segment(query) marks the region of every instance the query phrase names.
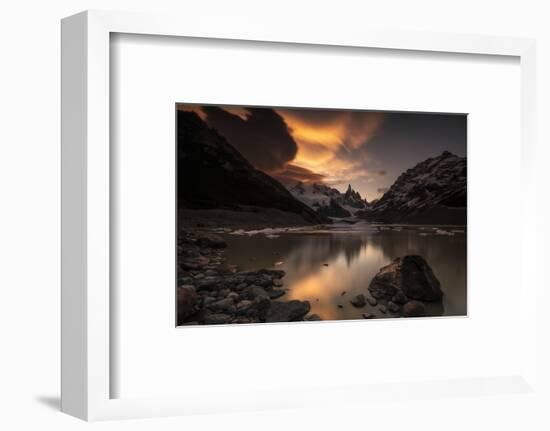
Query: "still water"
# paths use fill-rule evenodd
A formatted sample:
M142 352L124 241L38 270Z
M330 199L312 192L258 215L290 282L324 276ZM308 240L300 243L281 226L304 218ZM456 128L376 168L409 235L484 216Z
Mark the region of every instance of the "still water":
M226 252L227 262L238 266L241 271L265 268L281 269L286 272L283 282L287 293L279 300L308 300L311 305L311 313L316 313L324 320L361 319L361 315L366 312L374 314L378 317L390 317L369 304L363 308L354 308L349 301L359 293L368 294L368 285L379 269L397 257L413 254L420 255L426 260L441 283L444 296L442 302L426 304L429 315L438 316L466 315L467 296L466 291L466 235L464 227L406 226L379 226L360 222L354 225L336 224L328 229L278 233L274 235L224 235L228 245Z

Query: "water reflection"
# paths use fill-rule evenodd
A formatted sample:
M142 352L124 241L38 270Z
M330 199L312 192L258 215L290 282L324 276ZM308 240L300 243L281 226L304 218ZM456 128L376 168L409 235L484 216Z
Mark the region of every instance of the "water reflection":
M408 254L418 254L425 258L441 282L444 297L442 302L428 305L429 315L466 315L466 233L457 232L452 235L437 235L425 227L406 227L399 230L379 230L368 225L350 227L335 227L328 231L283 234L277 238L268 238L262 235L249 236L226 236L229 246L226 253L228 262L236 264L243 270L266 268L280 268L287 272L284 283L289 292L281 299L297 299L310 301L313 313L319 314L324 320L359 319L362 313L369 312L381 317L385 315L376 307L354 308L349 301L355 294L366 293L371 280L381 267L391 262L394 258Z

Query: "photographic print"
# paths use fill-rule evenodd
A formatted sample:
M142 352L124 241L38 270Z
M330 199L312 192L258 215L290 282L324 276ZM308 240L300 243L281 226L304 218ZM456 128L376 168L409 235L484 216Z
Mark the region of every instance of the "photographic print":
M176 289L177 325L251 324L281 322L325 321L442 316L463 316L467 314L467 116L463 114L419 113L276 107L225 106L176 104L177 198L177 278Z

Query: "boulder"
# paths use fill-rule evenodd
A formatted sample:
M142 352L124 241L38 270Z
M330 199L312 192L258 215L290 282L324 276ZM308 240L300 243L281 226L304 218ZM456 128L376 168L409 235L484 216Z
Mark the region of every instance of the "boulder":
M308 301L291 300L287 302L277 301L271 301L271 309L267 317L267 322L289 322L302 320L309 312L311 307Z
M210 259L204 256L200 255L199 256L178 258L178 263L182 269L187 270L199 270L210 263Z
M355 307L364 307L366 304L366 299L364 294L359 294L357 295L350 300L351 304Z
M190 316L195 312L195 307L197 303L198 296L193 286L185 285L177 288L177 307L178 321L182 321L186 319Z
M268 297L264 296L257 296L253 301L252 305L247 311L247 315L259 321L265 321L270 311L272 305L272 301Z
M283 283L281 279L279 278L274 278L273 281L273 286L278 287L282 287L283 285Z
M319 315L315 314L312 314L307 316L303 319L306 321L320 321L322 320Z
M257 297L267 297L269 296L265 289L262 287L255 285L251 285L244 290L244 295L249 299L253 299Z
M197 290L213 291L218 289L221 281L223 281L219 278L215 277L206 277L195 281L195 284L197 288Z
M230 314L234 314L236 310L235 306L234 305L234 299L230 297L225 298L217 301L211 304L210 307L212 310L225 312Z
M206 307L213 303L217 301L217 298L210 296L205 296L202 303L203 306Z
M203 323L208 325L213 324L226 324L230 322L231 320L231 316L226 314L218 313L214 313L216 314L210 314L206 316L205 317Z
M426 301L436 301L442 299L443 293L441 290L440 283L427 263L422 257L414 255L408 255L401 258L398 258L388 265L381 268L377 275L373 278L368 288L370 292L375 298L391 300L395 296L401 291L408 298Z
M423 303L414 300L406 303L403 307L403 313L404 317L422 317L426 316L426 309Z
M227 247L227 243L220 236L213 233L202 232L199 235L196 242L200 247L217 248L223 248Z
M287 273L283 270L265 269L261 269L256 271L248 271L240 272L239 275L245 278L250 278L254 279L258 277L267 276L270 280L274 278L278 278L279 279L283 278Z
M267 275L271 277L271 278L275 278L279 279L283 278L286 274L287 273L283 270L263 269L262 269L258 271L258 273Z
M372 319L376 317L374 314L368 313L363 313L362 316L364 319Z
M286 293L286 291L281 289L273 289L269 291L268 290L268 294L270 298L271 299L276 299L282 296Z
M241 300L243 301L239 301L236 305L236 314L239 315L246 315L248 314L248 310L252 307L253 303L252 301L248 300Z
M232 300L236 302L239 298L239 294L235 292L230 292L227 297L232 299Z
M400 310L400 306L397 304L391 301L389 301L388 304L388 310L392 313L398 313Z
M403 305L404 304L408 301L408 299L404 293L400 290L393 296L392 301L393 302L397 304Z
M376 306L378 302L376 299L370 296L369 296L366 298L368 303L372 306Z

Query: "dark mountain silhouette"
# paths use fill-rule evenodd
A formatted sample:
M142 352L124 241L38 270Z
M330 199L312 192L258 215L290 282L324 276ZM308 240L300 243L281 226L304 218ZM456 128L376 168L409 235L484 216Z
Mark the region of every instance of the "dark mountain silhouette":
M280 183L266 174L256 169L220 134L216 130L211 128L194 112L177 111L178 179L178 208L250 210L250 207L272 208L300 215L306 223L323 223L329 221L298 200Z
M370 208L357 215L374 222L396 223L441 224L466 224L466 212L467 198L466 175L467 169L466 158L457 156L445 150L441 155L425 160L402 174L398 178L386 193L377 202L372 202Z

